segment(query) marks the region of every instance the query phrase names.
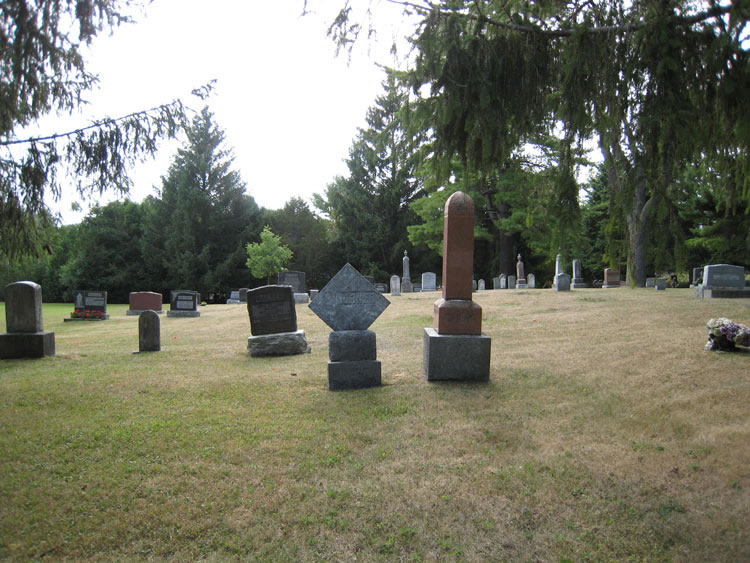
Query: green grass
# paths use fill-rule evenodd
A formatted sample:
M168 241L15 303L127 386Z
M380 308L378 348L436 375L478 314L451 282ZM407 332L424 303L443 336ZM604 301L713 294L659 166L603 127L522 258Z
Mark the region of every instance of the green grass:
M421 367L423 326L428 326L436 293L398 297L375 324L384 385L373 390L327 392L328 328L304 306L297 306L299 326L307 332L311 355L255 360L245 354L250 322L242 306L205 306L197 319L162 318L162 352L138 355L137 318L125 316L125 306L110 305L111 321L63 323L72 305L44 305L45 329L56 332L57 355L48 359L0 361L0 559L90 559L431 560L747 560L750 556L749 438L750 353L718 354L703 351L706 320L721 315L750 325L750 312L740 300L697 301L688 290L616 290L580 290L571 293L492 291L480 294L485 332L493 338L490 384L426 383Z

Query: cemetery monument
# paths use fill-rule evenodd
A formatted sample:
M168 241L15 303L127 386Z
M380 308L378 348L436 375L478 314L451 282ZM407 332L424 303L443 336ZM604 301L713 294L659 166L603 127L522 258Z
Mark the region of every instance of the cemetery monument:
M400 279L397 275L393 275L390 279L390 290L391 296L401 296L401 286Z
M445 205L444 220L444 242L442 284L442 298L434 303L434 327L424 328L423 368L428 381L451 380L472 381L489 381L491 338L481 332L482 320L482 308L472 300L472 283L475 217L473 200L461 191L451 194Z
M167 317L200 317L200 313L197 308L200 302L200 296L199 292L187 290L172 290L170 294L170 308L167 312Z
M38 358L55 355L55 332L43 331L42 304L42 297L41 286L32 281L20 281L6 285L5 293L6 333L0 335L0 359Z
M159 314L163 314L162 305L162 294L151 292L131 292L129 295L129 308L126 312L127 315L139 315L147 310L151 310Z
M704 267L702 277L703 283L695 287L695 296L703 298L750 298L750 288L746 286L744 267L740 266L725 264L713 264Z
M572 270L573 270L571 286L573 289L577 289L586 288L586 284L582 274L582 269L580 260L574 258L572 265Z
M405 249L404 256L402 260L402 271L401 292L406 293L413 293L413 287L410 276L410 261L408 255L408 253Z
M110 318L107 312L107 291L77 291L75 298L74 311L69 318L65 318L63 322L74 321L91 321L106 320Z
M267 285L249 291L247 295L247 306L251 328L251 335L248 339L248 352L252 357L297 355L310 352L304 331L298 329L293 288L287 285Z
M525 269L520 252L517 257L516 271L517 275L517 280L515 286L516 289L525 289L528 287L527 282L525 275Z
M152 352L161 350L160 341L160 319L156 311L152 310L145 310L139 316L139 352Z

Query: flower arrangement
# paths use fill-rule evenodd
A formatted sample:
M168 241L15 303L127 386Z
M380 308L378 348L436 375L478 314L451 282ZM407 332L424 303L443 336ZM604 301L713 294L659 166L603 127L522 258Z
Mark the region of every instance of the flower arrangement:
M750 327L732 321L726 318L714 318L708 321L706 327L709 332L709 339L705 347L707 350L720 351L726 351L734 349L736 345L745 346L750 347Z
M104 318L104 312L97 310L88 310L77 308L71 314L71 318L101 320Z

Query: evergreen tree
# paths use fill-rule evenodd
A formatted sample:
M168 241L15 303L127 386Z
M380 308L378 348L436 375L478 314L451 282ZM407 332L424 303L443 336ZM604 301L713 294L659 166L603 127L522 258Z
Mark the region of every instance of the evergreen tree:
M29 138L18 137L21 129L53 111L70 114L84 102L84 94L97 83L97 77L88 72L80 46L89 43L105 29L112 30L120 24L131 20L127 13L132 2L128 0L76 0L54 1L4 0L0 4L0 174L0 253L12 258L39 253L50 241L50 226L54 221L44 201L45 193L59 199L61 191L57 178L57 168L65 162L76 178L80 195L85 198L110 190L126 194L130 185L128 169L136 160L155 153L159 140L172 137L187 123L184 106L180 100L118 118L104 117L91 124L72 131ZM211 87L207 86L193 92L204 98Z
M161 198L151 216L151 224L147 229L149 239L144 243L160 256L160 264L154 264L158 268L163 268L166 289L180 288L197 290L204 294L246 285L245 244L256 239L260 230L260 210L252 197L246 194L246 187L238 172L231 169L233 159L230 151L223 149L225 134L214 124L212 113L205 107L186 130L187 142L179 151L162 181ZM158 246L163 242L163 248L159 253Z

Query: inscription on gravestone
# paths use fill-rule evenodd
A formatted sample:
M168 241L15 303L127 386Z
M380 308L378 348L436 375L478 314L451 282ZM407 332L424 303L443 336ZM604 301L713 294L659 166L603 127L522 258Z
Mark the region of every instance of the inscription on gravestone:
M293 332L297 330L297 321L293 290L290 286L270 285L250 290L247 295L247 304L251 327L251 334L254 336L286 332Z

